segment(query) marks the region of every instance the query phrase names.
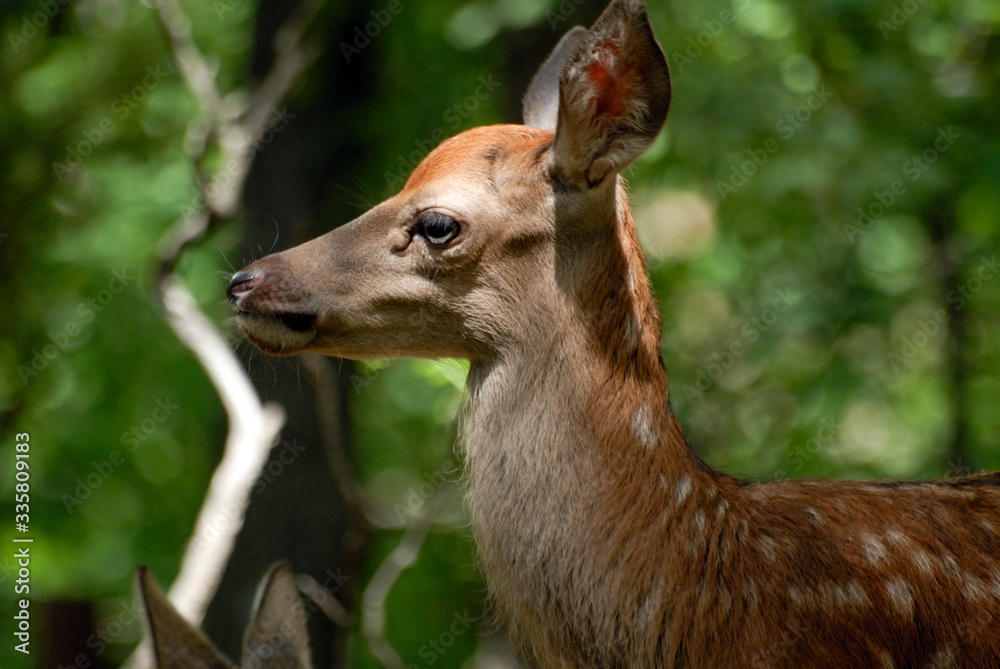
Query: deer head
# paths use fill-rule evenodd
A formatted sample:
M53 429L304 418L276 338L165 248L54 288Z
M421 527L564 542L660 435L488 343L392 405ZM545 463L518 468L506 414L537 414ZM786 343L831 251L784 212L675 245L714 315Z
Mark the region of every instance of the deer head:
M623 241L631 254L639 253L633 230L622 228L624 198L617 175L643 153L664 123L670 99L669 75L664 56L651 31L642 2L613 2L590 32L579 28L569 33L537 75L525 99L525 125L504 125L472 129L442 143L414 170L401 192L348 224L299 247L258 260L233 277L228 293L245 336L268 354L285 355L308 351L356 359L387 357L459 357L483 362L510 350L537 346L539 336L558 336L551 324L590 326L585 321L609 295L601 295L594 276L614 272L623 293L645 280L628 276L627 259L617 258Z

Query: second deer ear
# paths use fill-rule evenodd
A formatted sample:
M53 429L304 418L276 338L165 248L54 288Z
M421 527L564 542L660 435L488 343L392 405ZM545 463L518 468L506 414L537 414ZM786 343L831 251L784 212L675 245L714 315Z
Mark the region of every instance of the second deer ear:
M157 669L237 669L234 665L224 658L204 636L180 615L166 597L158 583L146 567L142 566L136 572L137 589L145 608L148 633L151 638Z
M555 131L558 115L560 76L567 62L575 53L584 37L588 34L587 29L577 26L566 33L534 76L523 101L523 120L525 125Z
M671 87L667 62L650 26L644 2L640 0L614 0L583 39L561 72L555 146L555 162L564 179L582 188L592 188L602 183L606 177L621 172L647 149L665 122L671 97Z
M312 669L311 657L307 627L307 615L296 584L294 572L288 562L279 562L272 566L261 583L254 612L244 640L243 665L244 669Z

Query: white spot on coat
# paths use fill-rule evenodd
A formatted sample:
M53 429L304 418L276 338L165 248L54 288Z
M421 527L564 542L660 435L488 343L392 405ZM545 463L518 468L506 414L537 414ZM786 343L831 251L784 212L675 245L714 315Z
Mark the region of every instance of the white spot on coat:
M953 557L949 555L946 555L941 558L942 570L947 576L953 579L959 579L963 576L963 571Z
M990 593L985 582L980 579L970 575L966 579L963 585L963 593L971 602L979 602L988 597Z
M844 605L856 608L860 608L868 605L869 601L863 587L856 581L851 581L844 590Z
M890 600L897 610L897 611L908 619L912 619L914 610L914 597L912 588L907 580L900 578L893 578L885 583L886 592Z
M926 575L931 575L934 571L934 557L924 549L921 547L916 547L912 549L911 558L919 570Z
M776 563L778 560L778 556L776 548L776 543L773 538L762 534L758 539L759 546L761 551L769 562Z
M862 548L866 558L870 563L876 566L886 564L888 560L886 549L883 543L876 537L865 532L862 536Z
M722 519L724 517L729 506L729 502L724 499L720 501L715 510L715 514L718 519Z
M908 550L911 544L912 543L907 535L895 529L891 529L886 532L886 540L892 545L901 549Z
M954 652L949 647L936 652L932 657L929 665L935 669L957 669L958 665Z
M640 444L649 450L653 450L657 445L659 441L659 436L654 426L652 413L648 405L643 405L637 412L633 418L633 428Z
M692 482L689 476L684 476L678 480L675 486L675 497L678 503L679 504L683 503L689 496L692 490Z

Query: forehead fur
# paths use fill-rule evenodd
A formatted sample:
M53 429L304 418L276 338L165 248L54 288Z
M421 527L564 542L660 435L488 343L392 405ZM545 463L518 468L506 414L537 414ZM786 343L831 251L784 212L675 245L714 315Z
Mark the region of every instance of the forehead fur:
M496 125L471 129L442 142L416 167L404 186L403 192L411 191L426 183L451 175L460 174L464 176L489 175L501 164L526 173L540 167L541 158L554 139L552 131L517 125Z

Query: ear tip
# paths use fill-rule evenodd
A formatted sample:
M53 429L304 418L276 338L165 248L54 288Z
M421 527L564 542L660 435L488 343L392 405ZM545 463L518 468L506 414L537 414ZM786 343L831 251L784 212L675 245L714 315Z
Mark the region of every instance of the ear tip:
M645 14L647 11L647 4L645 0L613 0L611 6L620 7L631 13L638 14Z
M560 76L567 62L577 50L589 31L581 26L575 26L564 34L535 75L522 100L523 120L525 125L554 131L558 113L558 101Z
M134 581L138 586L140 592L144 593L150 586L150 582L155 582L155 578L149 568L146 564L141 564L137 566L134 575Z
M293 568L289 560L283 558L278 560L271 564L268 570L269 573L274 572L294 572Z

